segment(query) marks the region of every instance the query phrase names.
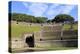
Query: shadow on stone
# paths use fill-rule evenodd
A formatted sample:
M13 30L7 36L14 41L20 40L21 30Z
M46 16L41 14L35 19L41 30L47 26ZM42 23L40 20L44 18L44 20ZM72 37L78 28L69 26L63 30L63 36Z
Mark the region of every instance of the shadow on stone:
M78 47L78 40L73 40L75 41L66 41L66 42L65 46L68 47Z

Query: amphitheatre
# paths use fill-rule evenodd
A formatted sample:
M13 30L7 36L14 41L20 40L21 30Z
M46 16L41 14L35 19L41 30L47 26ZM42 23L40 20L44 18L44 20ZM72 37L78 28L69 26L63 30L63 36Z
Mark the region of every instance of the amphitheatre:
M78 47L78 32L75 28L75 30L76 31L67 29L66 26L64 25L63 27L63 24L59 23L54 23L50 24L46 23L41 24L35 23L31 23L19 22L17 25L16 21L11 21L11 26L10 31L11 29L11 34L9 36L9 51L12 52L27 52L32 51L30 52L34 51L38 51L53 50L61 50L70 49L74 49ZM66 29L65 31L65 27L66 28Z

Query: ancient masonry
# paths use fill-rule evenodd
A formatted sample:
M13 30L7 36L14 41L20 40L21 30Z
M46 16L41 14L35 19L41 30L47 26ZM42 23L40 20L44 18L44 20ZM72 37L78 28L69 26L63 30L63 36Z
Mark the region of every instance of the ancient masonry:
M76 36L77 37L77 33L74 32L73 31L68 31L67 33L66 31L63 31L62 25L61 24L55 24L55 25L44 25L44 26L42 26L42 30L37 32L33 32L33 33L26 33L22 35L22 37L19 38L12 38L10 42L10 47L11 49L19 49L19 48L35 48L35 47L38 47L38 48L46 48L46 47L61 47L61 46L70 46L73 47L76 46L77 43L75 40L77 40ZM74 41L73 41L74 40Z

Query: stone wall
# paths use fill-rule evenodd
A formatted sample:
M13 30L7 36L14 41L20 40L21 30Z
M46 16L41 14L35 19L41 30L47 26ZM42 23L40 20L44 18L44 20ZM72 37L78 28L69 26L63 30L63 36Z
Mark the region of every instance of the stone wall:
M23 48L24 46L24 41L20 38L12 38L11 41L11 48L13 49L17 48L15 49L19 48Z
M39 47L37 48L41 47L39 48L53 47L77 47L78 45L77 46L78 42L78 39L77 41L78 37L78 33L77 35L78 31L63 31L62 29L62 25L60 24L61 25L57 24L59 25L54 24L56 25L46 25L42 26L42 30L37 32L29 33L25 33L21 36L23 37L17 38L11 38L11 42L10 40L11 45L10 48L15 49L26 48L26 49L30 47L31 43L30 42L30 46L26 41L25 43L26 39L26 38L31 37L32 37L34 41L33 40L34 47L31 48ZM29 39L29 41L30 41L30 40Z
M40 32L36 32L34 33L35 39L35 47L46 47L44 48L49 47L68 47L66 46L71 47L77 47L78 45L77 46L78 42L77 44L78 40L77 41L78 37L78 34L77 33L79 32L75 31L69 31L71 30L66 31L62 30L62 28L63 30L62 25L52 25L54 26L51 25L49 26L43 26L41 31Z
M62 44L58 42L57 44L54 40L60 40L61 38L61 32L62 28L61 25L51 25L47 26L49 25L45 26L47 25L43 26L41 31L40 32L36 32L34 33L35 39L35 46L38 47L46 47L57 46L58 43L58 46L62 46Z

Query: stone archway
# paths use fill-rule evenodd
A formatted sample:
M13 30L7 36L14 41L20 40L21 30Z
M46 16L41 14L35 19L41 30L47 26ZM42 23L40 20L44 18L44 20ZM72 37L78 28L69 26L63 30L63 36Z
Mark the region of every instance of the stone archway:
M28 36L30 37L26 37L25 41L26 45L27 43L29 47L34 47L34 36Z
M26 34L25 39L25 46L30 47L34 47L34 34Z

